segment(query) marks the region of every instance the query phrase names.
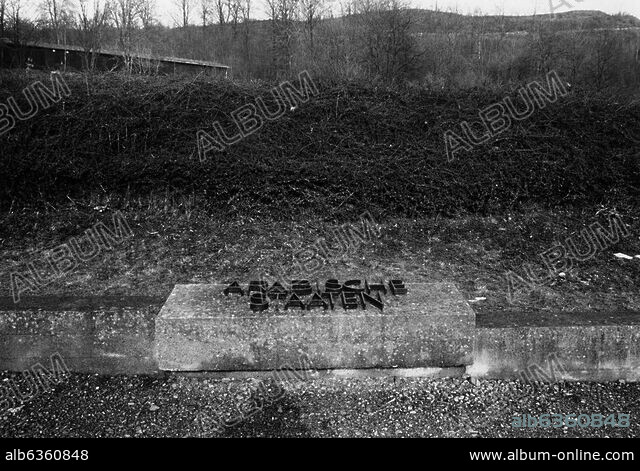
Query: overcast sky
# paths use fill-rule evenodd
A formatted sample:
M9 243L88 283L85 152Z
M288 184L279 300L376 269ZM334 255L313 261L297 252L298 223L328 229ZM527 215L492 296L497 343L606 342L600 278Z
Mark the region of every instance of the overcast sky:
M478 10L486 14L496 14L503 13L507 15L529 15L535 13L541 14L552 12L552 4L556 13L572 10L598 10L611 14L622 12L632 14L640 19L640 0L407 0L415 8L433 9L437 6L439 10L451 10L466 14L472 14ZM172 12L177 12L176 0L156 0L158 14L164 18L164 23L172 23ZM253 0L255 15L251 15L257 18L264 18L264 0ZM339 1L335 0L331 3L339 9ZM193 0L198 4L198 0Z
M445 10L451 8L465 14L473 14L476 9L488 14L494 14L503 13L509 15L523 15L551 13L553 7L556 13L573 10L599 10L609 14L625 12L640 18L640 0L551 0L551 5L549 0L437 0L438 9ZM432 9L436 6L436 0L414 0L410 2L417 7Z
M477 11L487 14L523 15L552 13L552 4L556 13L572 10L598 10L611 14L622 12L632 14L640 19L640 0L406 0L415 8L431 9L450 10L465 14L472 14ZM155 0L157 5L156 12L163 24L173 25L173 18L179 17L176 5L177 0ZM264 8L265 0L252 0L253 6L253 12L252 17L261 19L265 17ZM39 2L36 0L23 0L28 11ZM331 4L335 5L334 10L339 11L339 0L329 0ZM197 23L197 7L192 16L192 22ZM193 0L194 4L199 5L199 0Z

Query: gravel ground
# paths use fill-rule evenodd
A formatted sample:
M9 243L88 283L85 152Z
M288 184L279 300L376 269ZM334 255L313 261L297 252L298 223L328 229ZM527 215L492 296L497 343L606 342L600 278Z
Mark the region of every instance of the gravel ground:
M285 382L268 379L246 379L238 380L170 375L163 377L71 374L55 387L39 391L28 401L3 412L0 416L0 437L256 437L375 437L379 436L408 437L638 437L640 410L640 384L621 383L588 383L526 384L520 381L482 380L473 385L469 379L364 378L352 379L320 377L311 374L303 378L291 377ZM577 428L514 428L511 416L524 414L600 414L630 413L630 427ZM0 384L6 386L13 384L20 392L29 390L21 374L0 373Z

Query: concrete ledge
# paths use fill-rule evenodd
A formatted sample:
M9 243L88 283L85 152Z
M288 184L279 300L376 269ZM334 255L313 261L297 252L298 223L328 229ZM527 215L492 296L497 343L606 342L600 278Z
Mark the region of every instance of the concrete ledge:
M511 378L518 377L533 380L538 379L555 381L568 380L608 381L615 380L640 381L640 325L591 325L589 326L565 326L543 327L481 328L477 329L474 344L474 364L468 368L468 373L475 377L488 378Z
M151 305L162 306L166 300L166 296L136 296L114 295L92 296L57 296L49 295L47 296L25 296L16 304L11 296L0 296L0 312L7 312L33 310L64 311L84 311L107 310L117 308L145 308Z
M147 306L147 309L118 307L98 312L76 311L49 311L45 310L0 312L0 369L23 371L38 363L47 365L51 355L60 354L70 371L112 374L151 374L157 372L157 365L154 356L154 320L160 306Z
M466 373L466 368L463 366L459 367L443 368L399 368L377 369L372 368L366 369L347 369L317 370L309 371L305 374L308 379L329 378L430 378L463 377ZM189 377L196 377L220 379L245 379L249 378L260 379L268 379L273 377L273 371L232 371L228 372L220 371L207 371L189 372L180 371L178 372L166 373ZM305 380L305 375L300 375L301 380Z
M408 294L384 297L385 306L382 312L370 305L367 309L345 310L339 305L333 310L316 309L303 311L296 309L255 312L250 311L247 296L223 295L224 285L176 285L156 320L156 347L159 368L168 371L186 371L273 370L288 364L297 365L301 353L308 355L311 366L316 369L398 368L443 367L466 365L472 363L472 343L475 327L475 315L453 284L447 283L421 284L407 283Z

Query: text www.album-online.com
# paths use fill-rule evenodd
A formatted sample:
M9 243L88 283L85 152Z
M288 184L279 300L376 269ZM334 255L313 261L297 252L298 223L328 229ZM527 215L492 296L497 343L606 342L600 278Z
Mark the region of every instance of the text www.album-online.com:
M483 461L487 460L496 461L549 461L553 460L564 461L635 461L635 457L634 452L628 451L608 451L604 453L588 451L577 449L565 452L561 451L554 453L543 451L528 451L517 449L508 453L489 451L483 451L469 452L471 461Z

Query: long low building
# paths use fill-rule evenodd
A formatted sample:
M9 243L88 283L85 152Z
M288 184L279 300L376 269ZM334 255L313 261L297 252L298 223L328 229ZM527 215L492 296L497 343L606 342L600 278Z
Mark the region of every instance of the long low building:
M93 51L87 51L79 46L44 43L33 43L17 44L3 37L0 41L0 66L7 68L23 68L31 65L35 68L67 70L71 69L84 70L88 68L88 64L93 64L94 68L101 71L116 70L122 68L125 63L125 53L118 51L105 50ZM132 70L140 72L150 72L166 74L179 73L205 73L227 77L232 67L215 62L172 57L156 56L148 54L133 53L129 54Z

